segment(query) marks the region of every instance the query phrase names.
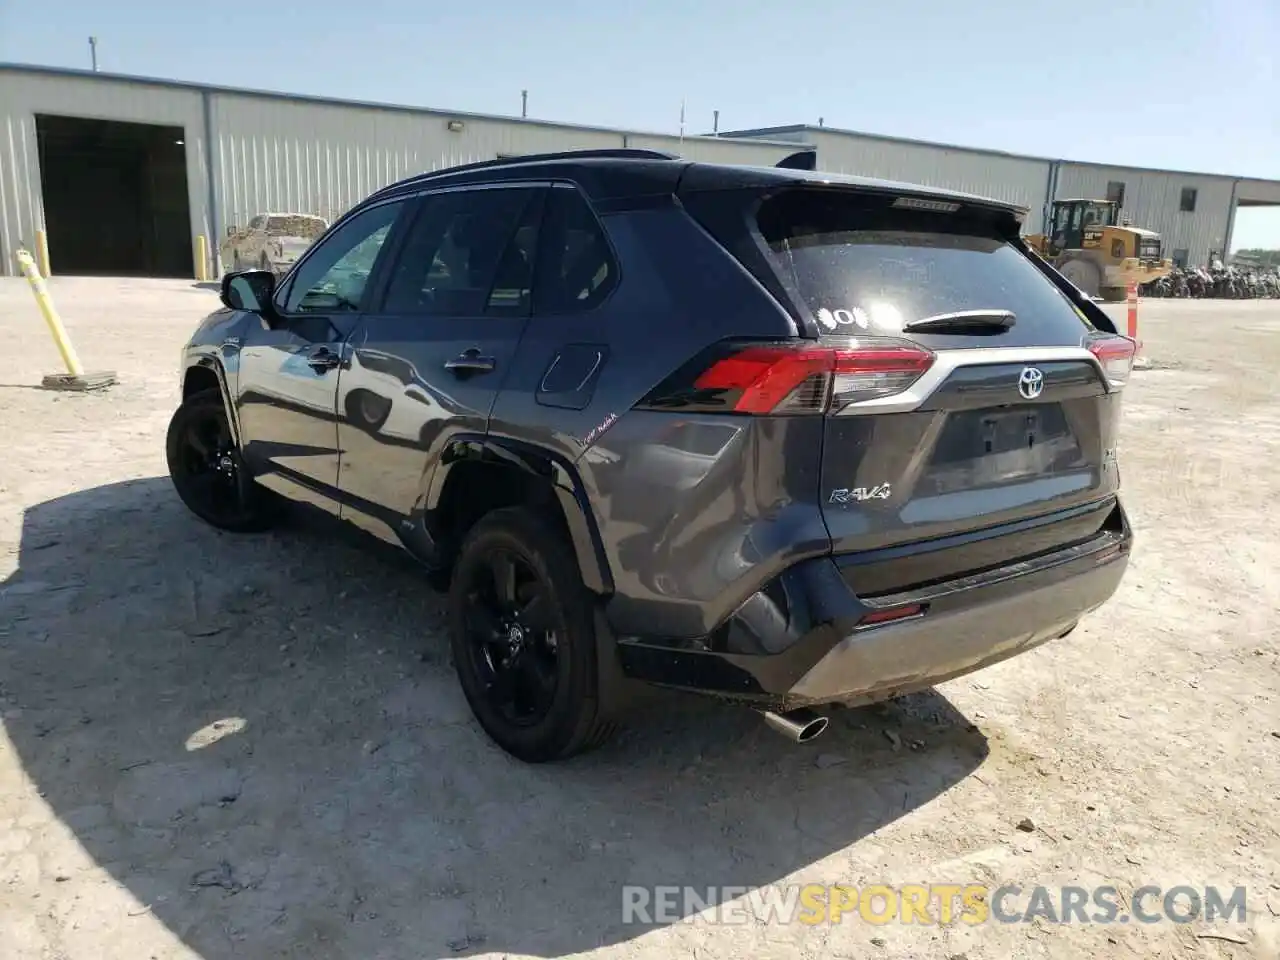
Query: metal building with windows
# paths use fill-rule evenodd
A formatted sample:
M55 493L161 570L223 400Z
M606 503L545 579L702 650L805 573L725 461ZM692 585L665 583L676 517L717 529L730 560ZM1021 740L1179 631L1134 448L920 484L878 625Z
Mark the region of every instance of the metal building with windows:
M1015 202L1028 208L1027 232L1038 232L1046 221L1052 200L1078 198L1117 200L1132 224L1161 234L1165 255L1183 265L1206 266L1214 253L1224 257L1230 245L1237 207L1280 205L1280 182L1222 175L1124 167L1015 154L999 151L893 138L812 125L795 125L728 132L727 136L793 140L815 145L821 170L894 179L956 189Z
M1195 266L1228 249L1237 206L1280 204L1280 182L1226 176L1124 168L899 139L805 124L689 137L380 104L353 102L55 68L0 63L0 275L16 272L13 251L46 238L53 273L170 276L217 275L220 240L267 212L308 213L331 220L378 187L414 173L495 157L580 148L640 147L665 150L701 160L769 166L802 147L816 149L819 169L935 185L1014 201L1029 208L1028 230L1039 230L1050 200L1072 196L1122 198L1125 216L1164 237L1165 255Z
M197 274L195 259L205 237L209 275L217 275L219 239L267 211L311 213L331 221L377 188L415 173L496 157L583 148L651 148L711 161L771 165L796 149L794 143L758 138L680 137L521 119L284 95L82 71L0 64L0 275L16 273L13 252L22 244L33 250L39 231L46 234L53 273L192 277Z

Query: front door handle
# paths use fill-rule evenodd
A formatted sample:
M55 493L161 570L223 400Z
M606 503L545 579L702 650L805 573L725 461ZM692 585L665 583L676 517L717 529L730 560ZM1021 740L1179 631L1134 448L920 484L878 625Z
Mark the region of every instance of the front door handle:
M496 368L496 358L481 355L478 349L471 348L453 359L446 362L443 368L458 373L469 373L490 372Z
M326 347L318 347L309 354L307 364L318 372L335 368L341 364L341 356Z

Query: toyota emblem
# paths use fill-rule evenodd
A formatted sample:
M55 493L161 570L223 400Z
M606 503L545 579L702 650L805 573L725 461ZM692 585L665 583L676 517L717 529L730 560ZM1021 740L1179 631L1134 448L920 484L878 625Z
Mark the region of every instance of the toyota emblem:
M1044 375L1040 369L1033 367L1024 367L1018 379L1018 387L1020 395L1027 400L1034 400L1041 395L1044 384Z

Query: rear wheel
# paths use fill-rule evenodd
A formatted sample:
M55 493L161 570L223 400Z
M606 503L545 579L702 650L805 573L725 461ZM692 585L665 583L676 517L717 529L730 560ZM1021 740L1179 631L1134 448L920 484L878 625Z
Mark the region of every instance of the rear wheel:
M1058 268L1059 272L1074 285L1090 297L1099 295L1101 280L1100 271L1096 265L1087 260L1077 258L1065 261Z
M235 532L266 530L276 518L276 504L270 494L250 479L232 437L220 391L211 389L199 392L184 400L171 419L166 438L166 452L170 477L181 500L194 514L217 528Z
M485 516L468 534L454 566L449 595L449 619L454 663L466 698L483 729L502 748L519 759L534 763L565 758L602 743L614 730L600 700L593 599L581 580L573 557L562 535L535 514L523 508L504 508Z

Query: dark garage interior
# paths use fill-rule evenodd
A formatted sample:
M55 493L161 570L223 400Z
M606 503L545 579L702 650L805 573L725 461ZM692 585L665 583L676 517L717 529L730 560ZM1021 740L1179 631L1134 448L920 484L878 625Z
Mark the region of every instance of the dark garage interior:
M184 136L182 127L44 115L35 116L51 271L56 274L173 277L193 277L193 260Z

